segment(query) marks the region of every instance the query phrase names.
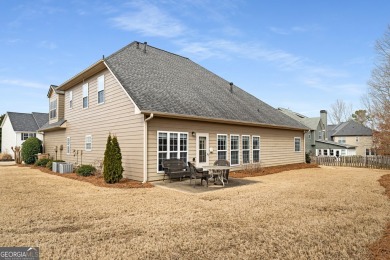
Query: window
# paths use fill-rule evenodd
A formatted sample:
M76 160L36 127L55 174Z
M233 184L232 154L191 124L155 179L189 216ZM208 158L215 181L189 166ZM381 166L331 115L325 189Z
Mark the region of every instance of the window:
M346 151L347 150L343 149L341 151L341 156L345 156L346 155Z
M49 116L50 114L50 119L56 118L57 114L56 116L57 104L57 99L56 99L50 102L50 111Z
M87 83L83 85L83 108L88 108L88 98L89 90L88 83Z
M294 140L294 146L295 152L300 152L301 150L301 138L297 137L295 137Z
M321 156L321 149L318 149L318 156Z
M332 149L330 149L330 156L334 156L334 150Z
M72 108L73 103L72 105L73 99L73 92L71 91L69 91L69 108Z
M260 162L260 137L258 136L253 136L252 139L252 148L253 152L252 153L253 159L253 163L257 163Z
M66 148L67 153L68 155L71 154L71 138L69 137L67 137Z
M86 135L85 138L85 151L92 151L92 136L90 135Z
M324 156L327 156L328 154L328 150L326 149L323 150Z
M311 133L309 131L308 135L308 139L311 139Z
M218 134L217 137L217 156L218 160L227 160L227 135L222 135Z
M98 104L100 104L104 103L105 98L104 91L104 75L103 75L99 77L98 78Z
M21 133L21 139L22 141L26 140L30 137L36 137L36 133Z
M345 144L346 142L346 138L344 137L339 137L338 139L338 143Z
M230 155L231 161L231 165L239 165L240 161L239 160L239 136L237 135L231 135L231 146L230 144L231 150L231 157Z
M158 171L163 171L162 165L162 161L165 159L179 158L180 159L187 163L188 153L188 133L170 132L158 132Z
M242 156L243 164L247 164L250 163L250 136L244 136L243 134L242 139Z
M320 131L322 130L318 131L318 139L322 140L322 131Z

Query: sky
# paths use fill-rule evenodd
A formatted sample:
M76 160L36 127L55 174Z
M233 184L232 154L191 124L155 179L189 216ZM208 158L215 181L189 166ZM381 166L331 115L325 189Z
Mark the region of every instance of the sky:
M338 99L352 105L354 110L362 108L361 97L367 90L367 84L376 61L375 42L382 37L390 22L390 0L357 1L281 0L233 0L229 1L209 0L191 0L131 1L113 0L109 1L91 0L0 0L0 114L7 112L49 112L47 93L51 84L59 85L105 56L109 55L133 41L147 42L153 46L188 58L274 107L287 108L310 117L317 117L322 109L330 110L331 106Z

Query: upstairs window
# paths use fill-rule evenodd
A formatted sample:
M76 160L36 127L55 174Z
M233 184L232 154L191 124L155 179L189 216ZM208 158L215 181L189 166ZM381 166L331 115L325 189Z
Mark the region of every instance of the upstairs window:
M21 139L22 141L26 140L30 137L36 137L36 133L21 133Z
M339 137L338 139L338 143L345 144L346 142L346 138L344 137Z
M72 108L73 104L73 91L69 91L69 108Z
M50 111L49 116L50 114L50 119L56 118L57 114L56 112L57 108L57 99L56 99L50 102Z
M88 108L88 104L89 104L88 98L89 90L88 83L87 83L83 85L83 108Z
M105 99L104 90L105 85L104 80L104 75L103 75L99 77L98 78L98 104L100 104L104 103Z
M321 130L319 131L318 132L318 139L322 140L323 139L322 134L322 130Z

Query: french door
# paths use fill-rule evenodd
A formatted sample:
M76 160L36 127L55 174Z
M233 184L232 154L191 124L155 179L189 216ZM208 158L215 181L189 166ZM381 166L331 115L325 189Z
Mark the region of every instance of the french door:
M209 164L209 134L207 133L197 133L196 136L196 165L197 167L201 167L208 166Z

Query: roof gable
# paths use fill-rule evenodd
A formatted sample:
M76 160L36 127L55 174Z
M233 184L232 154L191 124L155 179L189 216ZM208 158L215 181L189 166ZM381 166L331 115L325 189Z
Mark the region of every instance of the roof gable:
M369 128L359 123L352 120L345 122L343 122L333 128L332 132L332 136L372 136L372 130Z
M8 112L7 111L7 115L10 121L14 131L19 132L35 132L41 127L37 124L44 124L48 121L48 114L42 113L38 113L34 112L33 114L26 113ZM46 122L43 122L45 117L46 118Z
M298 129L307 129L304 125L289 117L236 86L209 71L187 58L148 46L134 42L106 58L105 62L134 102L142 112L159 112L169 114L245 122L276 126L281 126ZM143 51L146 46L146 52Z

